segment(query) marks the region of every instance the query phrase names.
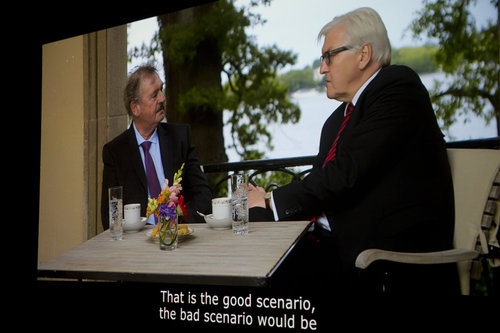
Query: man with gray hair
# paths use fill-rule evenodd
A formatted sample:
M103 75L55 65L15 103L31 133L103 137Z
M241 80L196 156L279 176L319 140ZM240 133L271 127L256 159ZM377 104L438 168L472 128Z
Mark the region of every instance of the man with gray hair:
M390 65L391 49L386 29L377 12L369 8L361 8L340 16L336 17L320 31L319 38L323 40L320 71L325 77L327 97L343 102L326 121L322 128L319 151L311 173L299 182L294 182L276 189L267 195L261 187L251 187L249 196L250 216L252 220L291 220L315 218L314 229L309 236L311 240L302 265L310 263L314 278L308 277L311 283L350 292L379 288L372 281L382 278L394 282L390 287L384 286L386 292L390 288L395 292L445 292L435 275L456 281L456 271L448 271L449 267L420 267L416 269L381 263L375 265L373 279L363 280L355 267L355 259L360 252L369 248L408 252L441 250L452 248L454 221L454 201L452 179L444 142L427 91L414 71L406 66ZM450 292L458 292L458 285L448 282ZM410 282L420 278L418 286ZM301 272L307 271L301 266Z
M165 179L169 179L169 184L173 184L173 176L184 163L182 186L184 195L189 213L188 222L202 221L197 212L208 213L211 209L211 191L205 175L201 169L191 141L191 130L189 125L162 122L165 116L165 96L162 89L163 83L154 67L146 64L137 68L129 77L125 90L124 98L125 106L132 119L130 127L103 147L102 157L104 164L102 186L101 211L102 223L105 230L109 227L108 212L108 188L114 186L123 186L123 204L136 203L141 203L141 216L145 216L149 197L154 198L158 196L161 187Z

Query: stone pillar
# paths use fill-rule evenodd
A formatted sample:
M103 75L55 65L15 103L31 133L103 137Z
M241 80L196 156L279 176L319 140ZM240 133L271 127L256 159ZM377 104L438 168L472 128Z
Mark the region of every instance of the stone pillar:
M127 29L125 25L115 27L86 35L86 48L85 53L87 57L86 65L85 100L85 116L86 170L85 174L88 192L86 196L88 235L88 239L103 231L101 221L100 210L102 175L103 166L102 161L102 148L104 144L118 135L126 129L129 121L123 101L123 94L127 78Z

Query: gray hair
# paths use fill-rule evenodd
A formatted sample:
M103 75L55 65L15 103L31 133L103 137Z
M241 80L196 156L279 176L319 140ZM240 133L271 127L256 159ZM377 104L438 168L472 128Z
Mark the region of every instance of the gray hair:
M139 102L140 98L141 90L141 82L144 77L148 77L154 75L154 74L158 75L157 69L151 64L147 64L137 67L132 73L129 77L125 88L124 95L124 100L125 106L129 116L133 117L132 111L130 105L131 102Z
M389 65L391 60L391 46L384 23L376 11L367 7L363 7L334 18L334 19L323 27L318 35L318 40L325 36L334 28L343 25L350 39L348 42L350 46L358 48L365 44L371 44L372 48L372 60L384 66Z

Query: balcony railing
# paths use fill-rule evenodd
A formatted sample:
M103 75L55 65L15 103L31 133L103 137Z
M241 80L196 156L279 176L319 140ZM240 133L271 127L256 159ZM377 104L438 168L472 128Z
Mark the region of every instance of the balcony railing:
M311 171L315 159L315 155L309 156L255 160L249 161L208 164L202 166L205 173L218 173L224 175L215 186L214 191L229 179L230 173L242 171L248 172L249 176L249 181L255 185L254 179L257 175L272 171L275 172L282 172L291 175L293 181L298 181ZM495 138L469 140L448 142L446 144L447 148L473 148L500 149L500 137L493 137ZM273 183L267 186L266 191L271 190L269 188L279 186ZM292 169L299 167L300 171Z

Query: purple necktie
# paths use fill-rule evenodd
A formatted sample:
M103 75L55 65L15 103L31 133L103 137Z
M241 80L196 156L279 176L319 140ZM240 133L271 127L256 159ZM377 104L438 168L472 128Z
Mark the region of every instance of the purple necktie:
M152 198L157 198L161 191L161 187L157 175L153 161L149 152L150 147L152 143L148 141L144 141L141 145L143 149L144 153L144 157L146 170L146 173L148 184L151 199Z

